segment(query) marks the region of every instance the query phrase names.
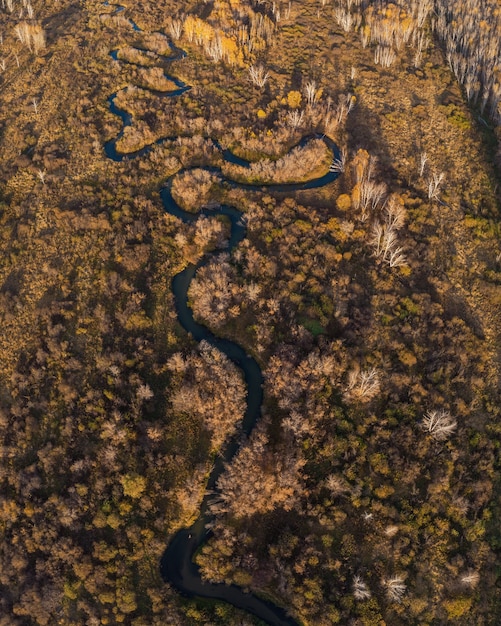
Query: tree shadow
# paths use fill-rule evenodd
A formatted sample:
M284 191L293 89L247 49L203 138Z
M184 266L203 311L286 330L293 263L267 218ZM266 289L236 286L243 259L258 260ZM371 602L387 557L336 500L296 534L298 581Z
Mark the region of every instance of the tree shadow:
M42 25L46 32L47 42L47 48L58 40L67 37L68 32L73 32L73 26L83 17L80 7L78 3L74 3L69 5L59 12L49 16L42 21Z
M357 104L348 116L346 123L346 131L348 135L348 145L353 153L360 149L364 149L368 151L371 156L376 156L378 160L378 168L381 178L388 181L395 181L400 177L395 169L386 141L380 129L380 123L376 115L362 104Z

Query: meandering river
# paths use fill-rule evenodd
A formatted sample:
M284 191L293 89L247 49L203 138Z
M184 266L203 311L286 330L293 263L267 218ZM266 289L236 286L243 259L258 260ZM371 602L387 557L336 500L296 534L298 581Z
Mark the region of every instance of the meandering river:
M178 531L171 539L161 559L160 568L162 578L185 596L207 598L224 601L257 617L272 626L297 626L297 622L287 614L286 610L234 585L216 584L203 581L199 568L193 561L194 554L211 535L206 528L211 519L208 513L208 504L211 492L217 491L217 482L226 464L230 462L241 444L241 432L230 440L212 468L206 487L207 494L202 502L198 518L192 526ZM238 344L215 335L205 326L195 321L192 310L188 304L188 292L190 284L198 269L208 262L212 255L220 251L215 250L205 255L197 265L191 264L173 278L172 285L178 319L183 328L198 342L204 340L225 354L242 371L247 389L247 402L242 427L244 433L248 436L261 415L263 376L258 363ZM221 206L211 209L203 209L197 214L186 212L172 198L170 181L166 181L166 185L160 192L165 211L187 222L195 222L202 215L225 216L230 220L231 226L228 251L233 250L246 236L245 221L241 212L232 206ZM133 123L133 117L115 104L116 93L108 97L110 111L121 118L123 126L118 136L105 144L106 155L115 161L142 157L157 144L176 138L162 138L134 153L125 155L117 151L116 146L126 127ZM224 177L219 168L210 167L210 171L218 173L222 182L247 190L257 190L263 187L272 192L291 192L323 186L335 180L339 174L330 171L323 176L306 182L285 184L249 185L234 182ZM329 137L316 134L303 138L300 143L304 145L313 138L321 138L331 152L333 161L339 157L337 147ZM161 93L167 97L175 97L191 88L165 73L166 78L174 82L177 89ZM242 165L249 165L244 160L221 148L216 139L211 139L225 160ZM184 57L184 52L171 43L172 54L167 57L158 56L167 62ZM130 19L130 26L138 33L142 30ZM115 13L125 10L121 5L112 5ZM116 49L109 54L114 59L120 61Z

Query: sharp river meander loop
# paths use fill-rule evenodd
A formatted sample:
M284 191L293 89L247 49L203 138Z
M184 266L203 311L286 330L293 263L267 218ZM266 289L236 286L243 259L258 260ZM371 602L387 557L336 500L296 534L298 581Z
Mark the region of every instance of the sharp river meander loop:
M202 581L198 565L193 562L194 554L211 535L206 526L211 519L208 513L208 504L210 493L217 489L217 480L241 445L241 432L248 436L261 415L263 376L258 363L238 344L215 335L205 326L195 321L192 310L188 305L188 291L190 284L198 269L208 262L212 254L219 253L217 249L209 253L196 265L191 264L173 278L172 285L178 319L183 328L198 342L204 340L225 354L242 371L247 389L247 404L241 430L232 438L216 461L210 474L206 487L207 494L202 502L198 518L192 526L178 531L170 541L161 559L160 568L162 578L185 596L207 598L224 601L257 617L272 626L298 626L296 621L289 617L284 609L273 604L234 585L215 584ZM245 222L241 212L233 207L224 205L209 209L205 208L196 214L185 211L178 206L172 197L170 181L166 181L166 185L160 192L165 211L187 222L194 222L202 215L220 216L225 215L231 223L231 232L227 251L233 250L246 236ZM132 115L115 105L116 92L108 98L110 111L121 118L123 126L118 136L104 145L106 156L115 161L138 158L146 154L156 145L176 137L164 137L136 152L125 155L117 151L116 144L123 134L125 128L133 123ZM247 185L229 180L222 175L220 168L210 167L205 168L218 174L222 182L241 189L258 190L265 188L273 192L288 192L321 187L335 180L339 174L331 171L321 177L306 182L285 184ZM316 134L304 137L298 145L303 145L314 138L321 138L331 152L333 161L339 158L338 148L331 139L323 135ZM178 89L164 92L151 90L155 94L167 97L176 97L191 88L169 75L165 77L174 83ZM207 138L219 150L226 161L248 166L247 162L221 147L216 139ZM185 53L171 43L172 55L165 57L158 55L163 63L184 57ZM124 10L124 6L103 3L113 8L115 14ZM110 52L112 59L127 63L118 58L118 50ZM141 32L140 28L131 20L127 20L134 31ZM185 171L181 170L171 178Z

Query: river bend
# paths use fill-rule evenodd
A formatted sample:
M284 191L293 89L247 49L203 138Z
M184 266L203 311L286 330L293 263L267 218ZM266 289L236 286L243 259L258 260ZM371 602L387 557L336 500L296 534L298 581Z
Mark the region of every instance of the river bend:
M263 376L258 363L235 342L216 336L205 326L196 321L188 304L188 292L190 284L198 269L207 263L216 250L205 255L197 265L190 264L173 278L172 285L178 319L182 327L198 342L204 340L225 354L242 371L247 389L247 402L241 431L231 439L215 462L206 485L206 495L202 502L198 518L191 527L182 529L172 537L161 559L160 570L163 579L182 594L191 597L209 598L226 602L255 616L272 626L298 626L297 622L287 614L286 610L235 585L216 584L203 581L199 568L193 561L195 553L211 535L206 528L211 519L208 513L208 503L212 493L217 490L217 480L241 445L241 432L248 436L261 415ZM160 192L165 211L187 222L194 222L201 216L226 216L232 223L228 251L233 250L246 236L245 222L242 213L234 207L225 205L209 209L203 208L196 215L183 210L172 198L170 179L186 170L181 170L172 176ZM134 153L125 155L117 151L116 144L123 135L125 128L133 123L133 117L115 104L116 92L108 98L110 111L122 120L123 126L119 134L104 145L106 156L115 161L137 158L145 155L156 145L176 137L162 138ZM321 187L335 180L339 174L331 171L321 177L304 182L286 184L248 185L235 182L226 178L219 168L211 167L209 171L218 173L221 181L238 188L250 190L266 189L273 192L288 192ZM161 92L149 90L158 95L174 98L191 88L168 74L163 75L177 86L175 90ZM324 135L314 134L302 139L299 145L303 145L313 138L321 138L331 152L333 161L339 158L338 148L331 139ZM226 161L246 166L247 162L221 147L216 139L211 139ZM165 63L186 56L183 51L171 43L171 55L162 57ZM118 50L110 52L112 59L127 63L118 58ZM104 4L113 7L115 13L125 10L122 6ZM128 20L133 30L140 33L140 29L132 20Z

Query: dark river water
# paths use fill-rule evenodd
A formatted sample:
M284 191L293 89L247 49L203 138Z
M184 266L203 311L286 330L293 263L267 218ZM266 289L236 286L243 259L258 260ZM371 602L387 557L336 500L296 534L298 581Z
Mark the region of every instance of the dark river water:
M288 615L286 610L234 585L216 584L203 581L198 567L193 561L194 553L210 538L210 532L205 529L211 519L207 512L210 495L206 495L202 503L198 518L191 527L180 530L171 538L161 559L160 569L163 579L184 595L190 597L209 598L226 602L255 616L272 626L298 626L297 622ZM207 254L197 265L189 265L173 278L172 285L178 319L183 328L196 341L204 340L225 354L242 372L247 389L246 408L242 425L243 432L248 436L261 415L263 376L258 363L238 344L215 335L205 326L195 321L192 310L188 304L188 292L190 284L198 269L209 261L219 250ZM246 236L245 218L235 207L224 205L209 209L202 209L196 214L187 212L178 206L172 197L170 180L165 185L160 192L165 211L187 222L195 222L202 215L225 216L230 220L231 228L228 250L234 249ZM245 185L226 179L218 168L210 167L210 171L219 174L221 181L242 189L253 190L265 189L274 192L288 193L304 189L319 188L332 182L340 175L335 172L329 172L321 177L302 183L259 185ZM116 93L108 98L111 112L120 117L124 126L117 137L105 144L106 156L115 161L139 158L149 152L156 145L176 137L162 138L134 153L125 155L117 151L116 144L123 134L125 128L133 123L132 116L115 104ZM207 492L217 491L217 482L226 464L230 462L242 442L241 430L226 446L214 464L206 485ZM331 139L323 135L315 134L303 138L299 145L303 145L315 138L321 138L331 152L333 160L339 158L339 151ZM178 88L167 92L152 92L167 97L176 97L191 88L169 75L165 74ZM226 161L246 166L247 162L221 147L216 139L211 139ZM165 63L186 56L183 51L171 44L171 55L162 58ZM134 31L140 32L140 28L133 21L128 20ZM117 50L110 52L111 58L118 60ZM122 6L113 5L116 12L124 10Z

